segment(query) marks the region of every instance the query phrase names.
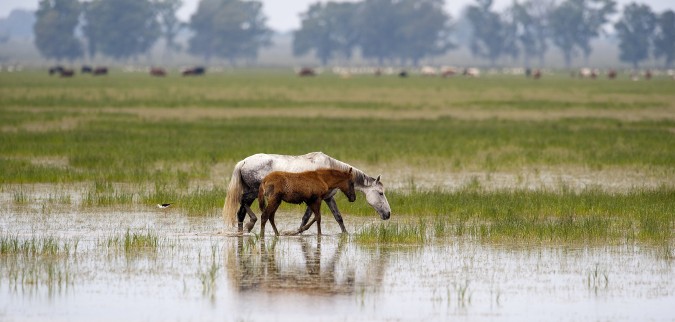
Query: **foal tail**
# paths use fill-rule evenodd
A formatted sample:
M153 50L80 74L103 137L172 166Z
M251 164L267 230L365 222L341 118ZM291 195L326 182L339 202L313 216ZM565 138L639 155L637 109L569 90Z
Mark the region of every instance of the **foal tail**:
M241 205L241 201L243 193L243 184L241 178L241 169L244 164L244 161L239 161L235 166L229 183L225 201L223 211L223 219L226 225L235 226L237 221L236 214Z
M258 198L259 208L261 212L265 212L264 211L266 207L265 192L265 185L263 184L261 184L259 188L258 194Z

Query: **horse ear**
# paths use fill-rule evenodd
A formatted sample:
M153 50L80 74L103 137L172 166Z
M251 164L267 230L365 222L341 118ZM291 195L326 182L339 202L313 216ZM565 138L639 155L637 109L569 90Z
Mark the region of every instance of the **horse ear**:
M376 179L376 183L380 183L380 175L378 175L378 177Z

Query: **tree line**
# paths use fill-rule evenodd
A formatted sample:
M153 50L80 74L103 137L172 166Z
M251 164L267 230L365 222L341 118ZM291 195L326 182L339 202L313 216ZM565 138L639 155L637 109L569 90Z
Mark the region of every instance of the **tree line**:
M237 0L201 0L196 11L186 24L178 20L175 13L182 6L182 0L41 0L34 29L36 46L44 57L60 60L71 60L99 54L118 59L129 59L146 53L159 39L163 39L168 53L184 50L175 39L183 27L192 31L185 50L208 61L213 58L225 59L233 63L241 60L254 61L260 49L271 44L272 31L267 25L261 2ZM637 68L639 63L651 57L663 60L666 66L671 66L675 57L675 13L672 9L656 14L648 5L631 3L618 12L615 0L517 0L501 12L494 10L492 0L476 0L464 10L461 18L471 29L467 45L472 54L492 65L505 58L517 61L528 67L537 61L540 66L545 65L545 55L553 46L562 53L567 67L580 55L587 60L592 52L591 41L605 33L611 18L619 14L617 22L612 25L618 40L619 59ZM336 59L351 59L358 49L363 58L370 59L380 64L388 63L417 65L423 59L442 55L458 47L456 27L458 23L444 9L445 0L363 0L355 2L316 2L300 15L301 27L293 33L292 51L295 56L313 54L325 65Z

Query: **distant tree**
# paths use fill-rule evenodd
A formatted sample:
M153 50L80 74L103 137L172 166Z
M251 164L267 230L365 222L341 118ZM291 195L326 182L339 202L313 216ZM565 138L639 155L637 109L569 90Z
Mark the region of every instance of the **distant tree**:
M516 27L513 23L503 19L500 14L492 10L493 0L476 0L476 4L467 7L466 15L472 26L472 36L470 44L470 50L475 55L489 60L491 65L494 66L499 58L505 55L515 57L518 55L518 50L516 45L515 32Z
M75 37L74 33L79 21L80 9L79 3L75 0L42 0L39 4L39 8L36 13L37 20L34 26L35 44L41 54L45 57L60 60L66 59L73 60L82 56L83 51L81 42Z
M87 4L85 12L85 21L84 33L88 41L90 56L99 51L108 56L118 59L127 59L147 52L160 36L160 26L156 14L155 6L148 0L93 0Z
M36 20L36 12L33 10L17 9L13 9L6 18L0 18L0 35L4 34L10 38L34 38L34 27Z
M649 6L642 4L631 3L624 8L623 15L619 21L614 25L619 39L620 60L626 62L632 63L633 68L637 69L639 62L648 58L651 45L651 41L656 24L656 16L652 11Z
M656 58L665 57L665 65L667 69L672 66L673 61L675 61L675 12L672 10L667 10L658 16L656 34L654 38L654 54Z
M545 54L548 49L548 43L549 27L547 23L548 17L553 7L553 2L550 0L529 0L521 4L515 0L509 10L511 11L517 39L521 47L525 66L530 67L531 61L534 57L538 57L540 66L544 64L544 58Z
M238 59L246 59L251 60L257 58L259 48L270 44L271 31L266 25L266 18L262 12L262 4L258 1L224 0L201 0L196 12L191 17L189 25L194 33L189 42L189 51L196 55L201 55L208 61L213 57L221 57L229 60L232 65Z
M614 0L566 0L553 10L549 18L552 41L563 53L566 66L570 67L572 59L580 50L587 61L592 51L590 44L591 39L598 37L603 27L608 21L608 16L616 12L615 8L616 4Z
M398 32L400 25L404 23L397 10L396 4L397 0L364 0L357 19L357 26L361 32L359 39L359 45L362 55L366 58L377 59L378 65L382 65L386 59L394 59L402 41Z
M161 29L161 36L163 37L165 44L165 57L170 56L172 52L177 52L181 50L181 46L176 41L176 37L183 27L183 24L176 15L178 9L182 6L183 2L182 0L155 0L155 9L158 16Z
M313 49L323 65L326 65L330 59L334 58L337 53L348 59L351 58L353 50L357 44L358 38L358 32L356 28L355 18L357 14L358 4L345 2L329 2L325 4L319 2L311 5L306 12L301 14L301 28L293 33L293 54L296 56L303 56Z
M364 57L376 59L380 65L386 60L398 59L403 63L409 60L416 66L422 58L443 54L456 46L451 40L451 23L450 18L443 9L444 0L364 0L357 21L358 28L361 32L359 40L359 46Z
M418 65L419 61L425 57L441 55L457 46L451 40L451 34L452 30L450 16L443 10L444 0L402 0L398 5L399 16L402 20L399 27L398 34L401 39L397 51L400 57L405 60L410 59L414 65Z

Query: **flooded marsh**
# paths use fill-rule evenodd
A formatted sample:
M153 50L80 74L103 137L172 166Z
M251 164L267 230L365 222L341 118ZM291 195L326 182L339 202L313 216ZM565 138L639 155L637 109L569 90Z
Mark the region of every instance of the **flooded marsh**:
M513 240L503 243L485 242L473 237L439 233L437 223L424 226L415 221L411 226L423 230L427 239L403 242L359 240L368 228L386 224L409 230L408 223L400 218L387 223L368 217L347 219L347 224L360 232L342 236L336 223L326 219L325 235L319 237L312 233L301 236L260 238L254 234L235 236L221 231L221 217L189 217L178 211L119 212L38 214L9 212L5 210L0 217L0 318L9 321L82 321L99 320L250 321L288 320L313 321L372 321L462 320L473 321L535 319L565 321L596 320L629 321L637 320L670 321L675 313L671 304L675 299L675 273L673 245L658 245L636 241L612 243L571 242L551 244ZM279 218L280 230L289 230L299 223L299 214L282 213Z

